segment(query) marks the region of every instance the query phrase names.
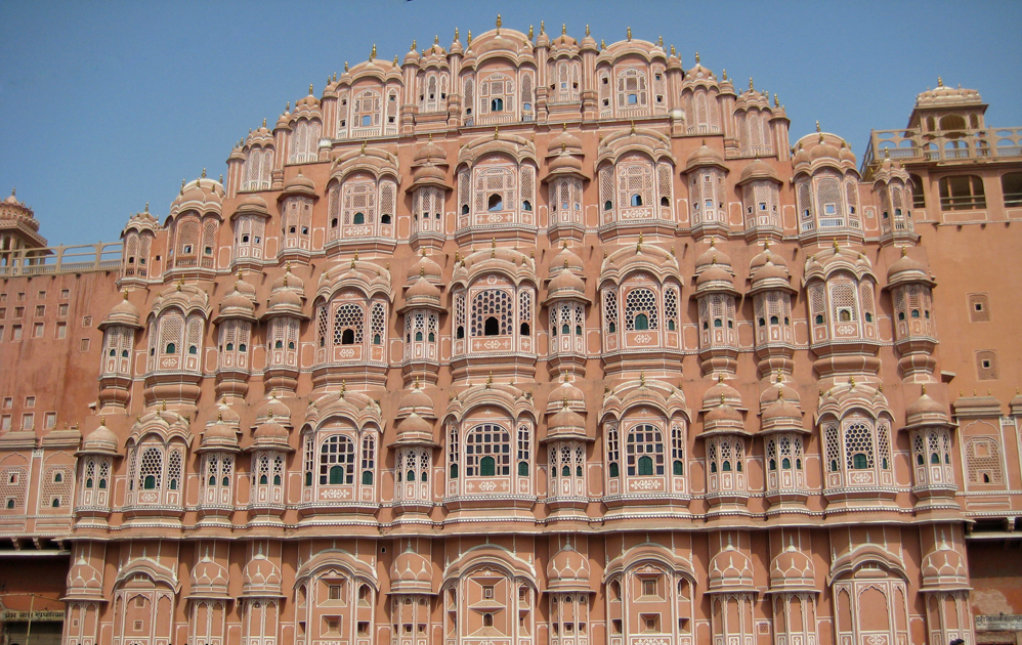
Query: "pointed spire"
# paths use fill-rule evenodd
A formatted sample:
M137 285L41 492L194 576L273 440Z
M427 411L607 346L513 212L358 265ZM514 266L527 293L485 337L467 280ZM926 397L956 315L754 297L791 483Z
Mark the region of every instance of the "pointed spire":
M632 40L632 31L630 26L629 25L626 29L626 37L629 42Z
M530 24L528 32L528 37L531 41L532 40L534 36L534 30L533 25Z
M206 178L207 176L207 171L205 167L203 167L201 173L201 178Z
M663 46L663 39L662 35L658 35L658 40L657 42L658 46L662 48Z
M456 42L460 40L460 35L458 27L455 27L453 40Z
M701 57L699 51L695 52L695 60L697 65L700 64L701 60Z
M585 27L585 34L586 36L590 36L590 25L587 23Z
M439 38L438 34L435 34L434 39L434 45L439 45Z
M821 132L820 120L816 120L815 125L816 132Z
M344 72L348 72L349 70L349 63L350 62L346 61L344 63Z
M498 13L496 19L496 30L498 34L500 33L500 29L502 26L502 19L501 14Z
M749 78L749 90L752 91L754 90L754 83L753 78L751 75Z
M566 23L562 23L562 33L561 31L562 36L565 36L566 34Z
M774 107L779 107L780 105L777 93L774 93Z
M310 96L314 95L314 86L311 82L309 85L308 95L309 94Z
M727 72L726 68L723 68L722 71L722 80L727 82L728 78Z
M472 32L470 28L467 32L467 46L471 46L472 40Z
M376 44L374 43L371 50L369 60L373 60L376 58L377 50Z

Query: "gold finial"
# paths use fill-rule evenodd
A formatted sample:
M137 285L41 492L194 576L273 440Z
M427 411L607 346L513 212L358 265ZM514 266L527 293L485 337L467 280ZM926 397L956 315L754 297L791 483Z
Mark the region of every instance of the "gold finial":
M393 64L394 66L398 66L399 64L399 59L397 54L396 53L393 59Z
M770 249L770 240L768 239L764 241L764 243L763 247L765 251Z
M122 291L122 295L124 300L128 300L128 291L129 290L125 289L123 290Z
M727 72L726 68L723 68L722 71L722 80L727 82L728 78Z
M181 292L184 285L184 281L183 279L179 279L176 285L176 291Z
M545 20L541 20L540 25L540 34L545 34Z
M502 26L502 19L501 14L498 13L496 19L496 25L497 33L499 34L500 29Z
M495 126L493 138L496 140L499 138L499 126Z
M833 249L836 255L836 253L840 250L838 241L835 239L833 242Z
M149 213L150 204L151 203L147 201L145 204L144 212L147 213Z
M937 81L938 87L942 87L944 86L942 77L940 76L938 76L938 80Z
M458 27L455 27L454 34L454 41L458 41L460 37L460 35Z
M344 63L344 72L348 72L349 70L349 63L350 62L346 61Z
M715 248L716 240L716 238L711 238L710 242L710 246L711 248Z
M438 45L439 43L439 38L438 34L435 34L434 39L434 45Z
M719 397L720 405L723 406L726 404L725 394L722 392Z
M700 53L697 51L695 54L695 60L697 65L700 64L701 58Z
M566 35L566 23L562 23L562 36L565 35Z
M775 382L781 384L779 383L783 383L783 377L782 372L779 368L776 372L776 378Z
M201 178L206 178L207 174L207 173L205 166L202 170L201 174Z
M486 382L486 388L488 389L492 386L493 382L493 378L492 371L490 371Z
M101 426L105 426L105 417L102 417L102 415L99 419L99 425Z
M367 141L363 140L361 144L360 153L364 155L366 151L367 143Z
M167 410L166 400L161 400L161 410L162 412L166 412Z
M287 100L285 108L284 113L286 113L290 112L290 102L288 101Z
M528 38L531 40L534 36L534 30L533 25L530 24L528 34Z
M219 422L223 422L222 411L218 411L218 415L217 420Z
M644 371L640 371L640 386L645 387L646 383L646 379Z
M565 396L563 399L562 397L562 409L566 409L565 410L569 408L568 400Z
M724 383L725 378L723 373L718 373L718 375L717 382L720 384Z
M626 29L626 37L628 41L632 41L632 33L631 28L629 25Z
M779 101L778 94L774 92L774 107L778 107L780 106Z
M905 257L907 255L907 251L906 247L901 247L900 254L901 257Z
M346 387L346 380L342 379L340 386L340 390L339 394L341 399L345 399Z
M182 179L179 194L183 194L183 190L186 184L186 180L184 179Z
M856 384L855 377L850 375L849 380L849 387L850 389L854 389Z
M676 56L676 49L675 45L672 44L670 47L670 52L671 56Z
M472 41L472 32L470 28L467 32L467 46L470 46Z
M267 119L264 117L262 121L262 128L266 128L267 123Z
M420 278L423 278L425 275L425 271L424 267L420 267L420 273L419 271Z
M921 388L921 393L922 395L926 395L927 393L927 385L924 383Z
M636 132L636 126L634 120L632 120L630 124L630 133L634 135Z
M12 187L12 189L11 196L14 197L16 196L16 188Z
M218 182L221 184L223 184L223 175L222 173L219 175Z
M314 93L314 85L311 83L310 82L308 92L311 97Z
M815 125L815 126L817 132L821 132L821 128L819 120L816 120Z
M606 48L605 40L601 38L600 45L601 50L605 50Z
M374 43L371 50L369 60L373 60L376 58L377 50L376 44Z
M332 76L332 81L335 82L337 81L337 75L336 71L335 71Z
M590 25L588 24L586 24L585 29L585 34L586 36L590 36Z
M658 46L662 48L663 46L663 39L662 35L658 35Z
M749 89L751 92L754 88L754 85L753 78L751 75L749 78Z

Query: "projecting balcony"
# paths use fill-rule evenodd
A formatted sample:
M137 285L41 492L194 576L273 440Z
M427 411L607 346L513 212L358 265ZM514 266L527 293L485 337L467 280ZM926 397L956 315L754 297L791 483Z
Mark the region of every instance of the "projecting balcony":
M864 177L869 179L873 168L886 156L903 163L909 162L960 161L1015 159L1022 157L1022 127L1013 127L924 132L916 130L873 130L860 169Z

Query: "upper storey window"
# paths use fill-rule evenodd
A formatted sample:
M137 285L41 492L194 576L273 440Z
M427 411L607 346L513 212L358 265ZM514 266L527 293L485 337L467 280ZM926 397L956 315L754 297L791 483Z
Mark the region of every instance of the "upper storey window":
M271 173L274 155L274 149L267 147L253 147L248 151L245 161L243 172L242 191L269 190L271 182Z
M803 177L796 181L796 194L799 212L800 231L804 233L833 231L838 232L843 228L861 229L858 196L854 178L843 179L835 172L821 171L811 179Z
M448 448L448 494L513 493L531 493L530 465L532 461L532 421L521 418L516 425L507 419L498 421L478 423L451 424L448 429L451 442ZM509 428L517 428L513 433Z
M209 215L200 219L198 213L192 211L186 213L174 221L171 228L171 247L170 251L172 268L184 268L200 266L204 268L214 268L214 258L215 240L218 227L218 222L215 216Z
M130 462L129 466L128 505L180 506L182 502L184 447L178 440L165 445L154 437L150 437L138 445L129 447Z
M454 354L461 354L467 351L471 353L514 351L533 352L532 339L535 289L532 285L524 284L517 287L503 276L489 275L477 281L465 292L456 292L455 299L454 335L455 339Z
M986 201L982 179L975 175L962 175L941 178L939 182L939 191L942 210L973 210L986 208Z
M439 233L443 232L444 192L438 188L430 187L416 189L413 197L412 234L430 232Z
M602 207L602 223L606 224L655 218L673 220L673 172L671 164L665 161L656 163L641 154L628 154L616 164L603 166L599 171L600 183L600 196Z
M352 130L353 134L373 135L378 134L382 116L382 102L380 93L372 90L366 90L355 96L352 108Z
M669 431L664 430L665 420L649 418L637 422L626 419L622 427L628 429L622 433L616 421L608 423L605 428L606 432L608 468L608 491L611 495L648 494L652 491L663 493L684 493L688 490L685 478L686 423L680 417L671 422Z
M304 163L316 161L318 144L321 135L322 125L318 120L312 120L300 119L294 127L291 137L291 153L288 159L289 163Z
M634 109L648 107L647 77L646 70L639 68L627 68L619 73L617 77L617 105L619 114L631 114Z
M151 234L129 231L125 236L123 251L122 269L124 277L147 277L147 263L152 236Z
M606 351L659 347L678 348L680 340L678 314L679 288L673 281L662 285L650 274L640 273L629 276L620 287L609 285L602 287L603 310L604 344ZM624 310L619 309L619 298Z
M322 363L357 361L370 361L379 362L384 360L384 348L386 339L387 302L381 295L368 300L361 292L345 290L335 296L332 300L317 307L317 360Z
M563 60L556 63L555 72L552 76L554 80L551 85L553 103L573 103L579 101L580 93L580 66L577 61Z
M445 110L448 87L448 75L444 73L429 72L420 82L419 108L421 113L429 113L441 111Z
M311 227L313 200L309 197L303 195L299 196L289 196L283 200L281 208L282 242L281 251L297 250L306 251L311 250Z
M515 113L515 81L511 76L503 73L493 73L479 80L480 118L480 123L496 123L512 121Z
M781 228L781 223L778 205L779 199L778 185L770 181L753 181L742 186L742 196L745 213L746 230L751 231L763 228Z
M343 183L332 183L329 192L329 205L328 242L333 241L356 240L367 237L393 237L396 200L396 183L389 177L379 180L363 175L346 178Z
M479 164L472 168L462 168L459 172L459 206L458 229L465 229L469 227L498 226L512 224L534 225L535 184L536 168L530 162L521 165L496 162Z
M178 309L170 309L162 312L149 325L149 345L147 367L150 372L161 370L176 371L180 370L195 371L200 370L200 360L204 330L204 320L197 312L186 316Z
M348 424L343 424L335 427L322 428L315 432L307 434L305 440L305 470L303 500L307 502L354 501L375 502L375 465L377 461L378 429L374 426L367 426L359 430Z

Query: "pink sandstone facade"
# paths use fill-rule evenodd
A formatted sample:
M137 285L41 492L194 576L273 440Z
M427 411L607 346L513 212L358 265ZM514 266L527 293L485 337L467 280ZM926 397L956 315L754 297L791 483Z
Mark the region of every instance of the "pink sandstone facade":
M1022 222L1022 130L987 128L979 93L940 85L919 95L906 129L874 132L860 168L844 139L818 129L790 144L785 108L752 85L742 90L698 62L686 70L672 48L632 38L612 44L501 28L386 61L371 55L239 142L220 181L204 176L184 184L165 217L142 211L129 219L119 244L47 249L31 210L12 196L0 205L0 577L4 644L33 642L72 645L882 645L1021 642L1022 568L1015 518L1022 513L1020 338L1008 323L1022 316L1017 290Z

